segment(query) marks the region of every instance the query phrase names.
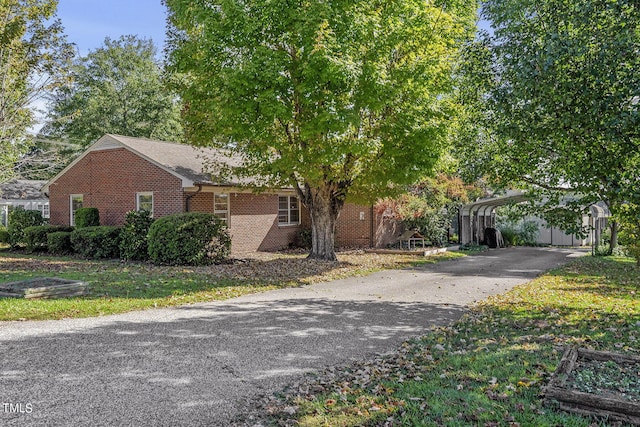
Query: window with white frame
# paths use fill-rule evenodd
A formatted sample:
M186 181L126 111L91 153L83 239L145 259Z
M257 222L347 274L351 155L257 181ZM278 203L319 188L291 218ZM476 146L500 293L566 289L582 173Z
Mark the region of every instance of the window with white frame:
M300 204L298 198L294 196L279 196L278 221L278 225L298 225L300 222Z
M229 210L230 212L229 205L230 201L229 199L229 195L224 193L214 193L214 215L225 222L229 225Z
M43 204L38 204L38 209L41 213L43 218L47 218L46 219L50 218L50 210L48 202Z
M144 210L149 212L151 217L153 217L154 209L153 196L153 192L138 192L136 195L136 211L140 211Z
M71 226L75 226L75 212L79 209L83 207L83 195L81 194L74 194L70 195L70 224Z

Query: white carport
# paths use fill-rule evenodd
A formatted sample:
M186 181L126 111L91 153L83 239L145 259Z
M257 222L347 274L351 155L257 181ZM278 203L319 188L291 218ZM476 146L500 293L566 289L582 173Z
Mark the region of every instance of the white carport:
M459 210L459 242L462 244L475 243L479 244L484 241L484 230L489 227L494 228L496 224L495 209L500 206L515 203L520 203L528 200L526 193L522 191L509 191L506 195L502 196L484 199L462 206ZM560 229L550 226L541 218L529 216L522 219L536 222L539 228L538 243L559 246L584 246L600 241L602 230L608 226L608 219L611 215L605 204L601 202L590 206L589 213L582 218L582 225L591 230L589 236L583 239L565 233Z
M527 200L525 193L521 191L510 191L503 196L484 199L462 206L459 210L459 239L461 244L476 243L478 244L484 240L484 230L490 227L495 228L495 210L497 207L512 203L519 203Z

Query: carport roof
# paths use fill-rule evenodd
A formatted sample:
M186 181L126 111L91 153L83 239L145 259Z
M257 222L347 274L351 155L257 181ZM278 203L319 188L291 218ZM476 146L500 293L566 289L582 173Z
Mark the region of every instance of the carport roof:
M483 199L464 205L460 208L460 212L463 216L472 214L473 213L482 210L486 212L488 209L492 210L497 207L513 203L520 203L528 200L528 197L524 191L518 190L509 190L506 195Z

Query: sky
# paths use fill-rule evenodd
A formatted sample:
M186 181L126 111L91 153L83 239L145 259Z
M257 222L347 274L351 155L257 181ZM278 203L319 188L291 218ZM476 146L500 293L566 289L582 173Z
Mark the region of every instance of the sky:
M76 44L82 56L102 46L106 36L117 40L120 36L131 34L154 41L160 58L164 47L166 23L166 9L160 0L59 0L58 9L58 16L61 20L69 41ZM480 25L483 29L488 27L487 22L481 22Z
M59 0L57 17L62 21L68 41L76 44L81 55L84 56L91 51L101 47L106 37L117 40L120 36L133 34L143 38L153 40L160 55L164 46L166 22L166 9L160 0Z

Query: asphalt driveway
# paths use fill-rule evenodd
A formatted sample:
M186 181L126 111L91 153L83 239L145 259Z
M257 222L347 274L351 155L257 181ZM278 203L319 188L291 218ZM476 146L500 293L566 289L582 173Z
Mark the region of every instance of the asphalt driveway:
M460 317L468 304L505 291L583 253L567 249L537 248L515 248L489 251L483 254L414 269L385 271L367 276L246 296L230 300L96 318L27 322L0 322L0 426L227 426L232 418L245 411L258 396L274 391L305 373L394 350L405 338L425 333L431 326L447 324Z

